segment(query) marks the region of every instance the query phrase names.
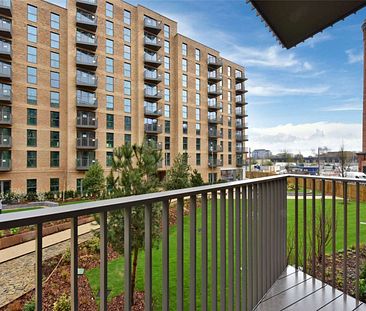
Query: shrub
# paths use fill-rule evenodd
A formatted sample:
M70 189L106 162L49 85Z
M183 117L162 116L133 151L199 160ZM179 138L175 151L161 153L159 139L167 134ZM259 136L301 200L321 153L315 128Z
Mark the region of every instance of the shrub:
M361 278L359 281L359 291L360 297L361 299L365 299L366 297L366 280Z
M29 192L31 193L27 193L26 198L27 201L37 201L38 199L37 193Z
M29 300L31 301L26 302L23 308L23 311L35 311L36 307L35 309L35 301L33 300Z
M14 234L18 234L20 232L20 228L18 227L14 227L16 228L11 228L10 230L11 234L16 235Z
M54 304L53 309L53 311L71 311L71 304L69 296L65 294L61 295Z
M98 237L93 237L92 239L86 242L85 243L85 248L91 253L96 254L94 253L99 253L100 249L100 241Z

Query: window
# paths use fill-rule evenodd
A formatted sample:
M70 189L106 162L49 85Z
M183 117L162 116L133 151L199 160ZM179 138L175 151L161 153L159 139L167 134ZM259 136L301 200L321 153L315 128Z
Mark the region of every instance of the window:
M167 54L171 53L170 52L170 45L169 41L165 40L164 43L164 52Z
M170 89L165 88L164 91L164 100L167 102L171 101L170 100Z
M131 58L131 47L127 45L124 45L124 57L126 60L130 60Z
M230 102L232 99L232 93L229 91L227 95L228 95L228 101Z
M27 25L27 37L28 41L37 43L37 27L31 26L32 25Z
M127 10L124 10L124 23L128 25L132 24L131 23L131 12Z
M33 168L37 167L37 152L35 151L27 151L27 167L29 168Z
M169 38L170 36L170 26L165 24L164 27L164 36L165 38Z
M111 167L113 163L113 152L106 152L106 165L107 167Z
M113 36L114 34L114 27L113 22L107 20L106 23L106 34L110 36Z
M183 103L187 103L188 95L188 94L187 90L183 90L182 93L182 101Z
M199 93L196 93L196 106L200 106L200 101L201 97Z
M114 59L112 58L107 57L106 60L106 72L111 73L115 72L114 71Z
M131 76L131 64L129 63L124 63L124 76L128 78L132 77Z
M106 114L106 125L107 129L114 129L114 115L110 114Z
M59 42L60 44L59 34L51 32L51 48L59 49Z
M200 121L200 108L196 108L196 121Z
M124 41L130 43L131 41L131 31L130 29L125 27L124 30Z
M125 80L124 83L124 95L130 96L131 94L131 81Z
M113 40L107 39L106 40L106 53L109 54L113 54L114 52L114 44Z
M201 147L201 139L200 138L196 138L196 150L199 151Z
M182 54L183 56L187 56L187 44L183 43L182 44Z
M30 125L37 125L37 111L36 109L32 109L28 108L27 111L27 124Z
M58 148L60 145L60 133L57 131L51 131L50 134L50 147L54 148Z
M60 157L59 151L51 151L50 154L50 167L59 167Z
M60 57L59 53L53 52L51 52L50 55L50 64L52 68L59 68L60 66Z
M183 150L188 150L188 138L187 137L183 137Z
M232 142L228 142L228 152L232 152Z
M109 148L113 148L114 146L114 134L112 133L106 133L106 147Z
M227 73L230 78L231 75L231 68L229 65L227 68Z
M106 91L113 92L114 90L114 78L110 76L106 76L106 82L105 87Z
M37 7L33 6L28 4L27 7L27 16L28 20L33 22L37 22Z
M195 83L196 91L200 91L200 79L196 78Z
M37 82L37 68L33 67L27 67L27 82L32 84L36 84Z
M77 179L76 180L76 186L77 192L82 193L83 189L83 179L79 178Z
M113 18L113 4L112 4L108 2L106 2L106 16L112 18Z
M59 178L50 178L50 191L53 192L58 192L59 190Z
M165 150L170 150L170 137L165 137Z
M35 179L27 179L27 194L32 193L36 193L37 191L37 180Z
M60 127L59 126L59 112L51 111L50 114L50 126L56 128Z
M196 165L199 166L201 165L201 154L200 153L196 153Z
M31 63L37 63L37 49L36 47L28 46L27 49L27 61Z
M55 88L59 88L60 86L60 73L51 71L50 74L50 83L51 87Z
M182 77L182 86L186 88L188 85L188 76L185 74L183 74Z
M36 130L28 129L27 130L27 146L30 147L36 147L37 145L37 132Z
M188 68L187 67L187 60L186 59L182 59L182 70L185 72L187 72Z
M165 166L170 166L170 153L165 153Z
M232 112L232 106L229 102L228 104L228 114L230 115Z
M232 117L230 116L228 116L228 126L231 127L232 125Z
M125 144L131 144L131 134L125 134L124 137Z
M164 58L164 67L166 70L170 70L170 58L166 56Z
M200 130L201 128L200 123L196 123L196 135L200 135Z
M27 103L30 104L34 105L37 104L37 89L33 88L27 88Z
M60 17L59 15L55 13L51 13L51 20L50 25L51 23L51 28L56 29L58 30L60 27Z
M200 56L201 58L200 54L200 50L199 49L195 49L195 61L200 61Z
M131 131L131 117L127 116L125 116L124 119L124 129L127 131Z
M170 132L170 121L169 120L165 120L165 133L169 134Z
M170 105L166 104L164 106L164 115L166 118L170 118Z
M187 119L188 117L188 107L186 106L182 106L182 115L183 119Z
M230 153L228 156L228 164L231 165L232 165L232 156Z
M106 108L109 110L113 110L114 108L114 97L110 95L106 95Z
M195 66L195 70L196 76L200 76L200 64L196 64Z
M170 84L170 74L167 72L165 72L164 75L164 84L167 86L171 85Z
M58 92L51 91L50 94L50 106L53 107L58 108L60 104L60 93Z
M124 112L127 113L131 113L131 99L127 98L125 98L124 101Z
M228 139L232 139L232 131L230 128L228 131Z

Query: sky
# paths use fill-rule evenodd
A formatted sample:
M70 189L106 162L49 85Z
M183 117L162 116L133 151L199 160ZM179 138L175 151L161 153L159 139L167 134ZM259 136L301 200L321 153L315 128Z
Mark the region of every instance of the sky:
M363 63L363 48L361 26L366 16L366 8L360 11L294 48L287 50L280 45L256 15L255 11L243 0L130 0L131 5L141 4L162 14L178 22L178 32L220 51L222 56L246 67L247 110L249 115L247 119L249 140L248 145L251 150L259 148L270 149L274 154L283 151L310 155L319 147L325 146L336 152L343 145L346 150L361 151L361 142ZM49 0L55 3L65 6L65 0Z

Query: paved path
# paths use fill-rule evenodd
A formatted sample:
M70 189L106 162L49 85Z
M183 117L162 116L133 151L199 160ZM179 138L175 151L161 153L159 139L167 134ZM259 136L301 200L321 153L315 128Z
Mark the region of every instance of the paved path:
M35 273L35 258L34 254L35 248L35 241L31 241L0 251L0 307L5 305L23 295L33 289L34 289ZM53 234L43 238L43 260L46 260L62 253L69 247L70 229ZM79 244L91 239L94 235L91 231L100 227L96 224L94 225L89 223L79 226Z

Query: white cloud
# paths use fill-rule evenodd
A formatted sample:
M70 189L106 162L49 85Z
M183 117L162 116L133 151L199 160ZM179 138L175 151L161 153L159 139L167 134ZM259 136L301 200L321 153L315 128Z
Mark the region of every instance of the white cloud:
M356 111L362 111L362 104L359 102L353 102L349 103L344 103L344 104L328 106L321 109L321 111L330 112L337 112Z
M309 155L319 146L326 146L332 150L339 150L340 146L344 143L345 149L348 150L358 151L361 147L361 124L351 123L353 124L324 122L318 122L314 123L294 124L285 124L267 128L249 128L249 146L252 149L263 148L270 149L272 152L277 153L285 149L291 152L296 152L300 151L305 155Z
M351 64L352 64L364 61L363 60L363 53L361 52L358 53L353 50L355 49L350 49L345 51L346 55L347 54L348 59L348 63Z
M309 39L305 41L304 46L307 46L313 48L320 43L326 41L332 40L333 38L330 34L322 32Z

